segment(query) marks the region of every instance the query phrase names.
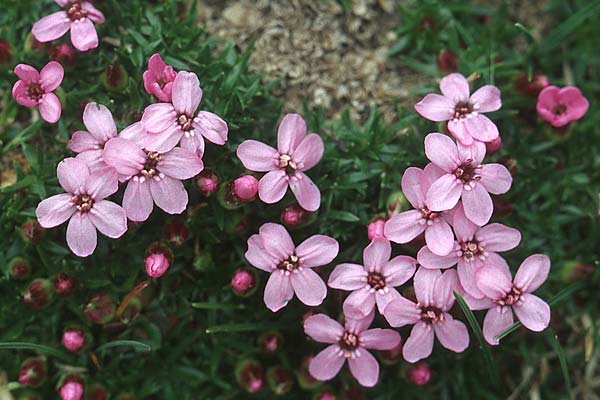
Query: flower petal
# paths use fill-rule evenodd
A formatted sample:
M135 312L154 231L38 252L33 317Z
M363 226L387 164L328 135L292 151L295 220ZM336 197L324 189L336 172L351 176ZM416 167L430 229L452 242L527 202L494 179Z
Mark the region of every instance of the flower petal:
M68 246L77 256L86 257L93 253L97 244L97 235L96 228L86 213L75 212L72 216L67 227L66 237Z
M309 268L302 268L293 272L290 277L292 286L296 295L301 302L309 306L317 306L321 304L327 295L327 288L321 277L313 270Z
M476 279L475 275L479 268L485 268L480 259L474 259L470 261L466 261L461 258L458 263L457 271L460 283L463 288L466 292L475 299L480 299L484 297L484 294L478 288Z
M475 183L471 190L463 190L461 195L465 214L469 220L478 225L481 226L485 225L490 219L493 212L493 204L489 194L483 185L479 183Z
M499 223L492 223L481 228L475 235L480 244L488 251L499 252L511 250L518 246L521 240L521 234L517 229L511 228Z
M383 329L377 328L364 331L359 335L359 339L361 346L369 349L380 350L389 350L398 346L401 340L400 335L395 331L391 329Z
M173 83L172 92L172 103L174 108L178 114L184 114L188 117L192 117L195 113L202 99L202 90L200 86L199 79L195 73L184 71L179 71Z
M271 223L265 223L260 227L259 232L264 248L274 257L279 261L285 260L295 252L295 247L291 237L290 236L285 227L279 224Z
M161 159L157 165L157 169L166 175L180 180L189 179L195 176L203 170L203 162L196 154L179 147L176 147L167 153L161 155Z
M412 329L409 337L404 343L402 351L404 359L410 363L415 363L415 362L428 357L431 353L433 348L434 334L434 330L429 326L423 322L417 322Z
M83 161L75 158L66 158L59 163L57 169L57 175L60 185L67 192L71 194L79 194L83 192L89 178L89 169Z
M415 104L415 110L423 117L432 121L447 121L453 118L455 103L452 99L438 94L431 93L426 95L422 100Z
M478 140L482 142L489 142L499 137L499 132L497 126L488 118L484 115L479 114L472 117L464 120L464 126L469 135Z
M444 269L449 268L453 266L459 261L460 257L455 254L457 253L452 252L445 256L441 256L437 255L430 250L428 246L423 246L417 254L417 259L420 265L426 268L431 269Z
M381 267L381 274L385 277L387 285L394 287L399 286L407 282L415 274L417 260L411 257L401 255L393 258Z
M155 204L164 211L170 214L180 214L186 209L188 202L188 194L180 180L166 176L157 181L150 178L150 191Z
M471 95L470 102L477 105L476 111L481 113L490 112L496 111L500 109L502 104L501 102L500 91L496 86L490 85L486 85L481 87Z
M59 11L42 18L35 23L32 28L32 33L38 42L48 42L56 39L64 35L71 27L72 23L65 11Z
M359 319L363 318L371 313L375 306L375 294L370 292L370 288L365 285L363 288L353 291L346 299L343 304L343 310L346 317L352 319Z
M388 292L376 291L375 294L375 299L377 307L379 313L383 315L385 309L389 303L399 298L400 296L399 292L393 287L388 286Z
M503 165L495 163L484 164L480 171L481 178L480 182L488 192L495 194L503 194L509 191L512 184L512 177L507 168Z
M435 270L419 267L416 272L413 280L413 284L416 297L419 303L423 307L427 307L434 304L434 290L438 278L443 275L439 270Z
M40 81L42 88L45 92L50 92L54 90L59 87L63 80L64 74L64 70L60 63L55 61L51 61L44 66L40 72Z
M246 140L240 144L237 149L237 156L245 167L246 168L253 171L262 172L270 171L278 168L277 164L279 156L278 152L273 148L261 142L253 140Z
M313 181L308 176L301 172L296 172L289 181L289 185L298 202L301 207L308 211L314 212L320 207L321 197L319 189Z
M304 138L293 151L290 155L297 164L300 171L305 171L310 169L316 165L322 158L324 151L324 145L323 141L319 135L313 133L306 136Z
M469 98L470 91L469 87L469 83L466 78L462 75L458 73L453 73L448 75L441 79L440 84L440 89L443 95L448 98L453 100L455 103L460 102L466 102Z
M470 146L475 142L471 134L467 130L465 122L465 119L455 119L448 121L447 127L449 131L457 140L459 142L465 146Z
M76 209L71 202L71 194L65 193L52 196L41 201L36 208L36 216L41 226L45 228L51 228L60 225L72 216Z
M452 209L458 202L463 192L463 186L459 180L452 174L445 174L434 182L429 189L427 193L426 200L429 209L433 211L444 211Z
M284 197L288 187L288 180L284 170L277 169L269 172L260 179L258 191L259 197L262 201L268 204L272 204L278 202Z
M83 131L77 131L73 133L73 134L67 145L68 148L76 153L80 153L86 151L91 151L100 149L100 144L89 132Z
M483 330L484 337L490 345L498 345L500 341L494 338L513 324L513 315L510 307L503 307L497 306L488 310L484 319Z
M464 207L461 203L454 211L452 222L457 239L457 241L461 242L465 242L472 241L480 228L465 216Z
M484 295L493 300L498 300L504 297L512 288L512 283L498 266L494 265L488 265L483 268L481 268L476 272L475 276L478 288L484 293Z
M105 20L103 13L94 7L91 2L87 1L84 1L79 4L81 4L81 8L88 12L88 18L92 20L95 23L103 23Z
M413 302L401 296L388 303L383 311L383 314L390 325L394 327L400 327L411 324L415 324L420 320L421 314L421 309Z
M220 117L213 113L205 111L200 111L194 121L194 129L211 142L220 145L226 144L228 133L228 124Z
M310 361L309 370L310 375L316 379L322 381L330 380L338 374L345 362L346 358L341 354L341 350L338 344L333 344L320 352Z
M258 234L254 234L247 240L248 248L245 254L245 257L249 263L255 267L267 272L272 272L277 266L278 261L271 256L266 250L263 245L262 240Z
M387 239L383 238L376 238L364 249L363 254L363 258L366 270L371 271L381 271L381 268L390 260L391 252L391 244Z
M176 123L177 113L171 103L155 103L145 108L141 121L144 128L148 133L161 133L172 127Z
M143 137L141 143L143 148L161 153L165 153L173 149L184 137L184 132L177 123L173 123L171 126L161 133L149 133ZM193 151L189 146L186 150ZM195 135L200 140L199 135Z
M461 321L455 320L449 313L444 313L444 321L440 321L439 323L433 325L437 338L444 347L457 353L463 352L468 347L469 341L469 335L466 326Z
M96 228L103 234L111 238L117 238L123 235L127 230L127 218L125 210L114 202L102 200L94 203L93 207L88 214L90 219Z
M458 141L457 147L460 163L469 163L475 167L481 164L486 154L486 147L484 143L480 142L475 142L467 146Z
M542 285L546 280L548 276L550 268L550 260L548 256L540 254L534 254L525 259L520 266L515 276L514 281L515 286L516 286L523 291L529 293L534 291Z
M49 123L55 123L60 119L61 115L61 104L59 98L53 93L46 93L38 103L39 111L43 119Z
M422 169L415 167L408 167L403 174L401 184L402 192L412 206L416 209L422 209L425 205L425 201L424 194L427 193L423 191L421 185L421 181L423 173Z
M101 200L117 192L118 188L118 176L116 171L111 167L106 167L104 168L98 169L91 173L85 187L85 192L91 196L95 200Z
M280 154L286 154L290 155L299 145L306 135L307 127L304 119L298 114L286 114L280 124L278 130L278 150Z
M310 268L329 264L338 255L339 249L339 245L337 241L329 236L321 235L315 235L310 237L297 246L295 254L299 257L299 265L304 268Z
M517 317L525 327L533 331L540 332L547 328L550 320L550 313L551 315L550 307L547 303L538 297L529 293L525 293L520 296L520 301L513 306L513 309Z
M72 22L71 27L71 40L74 47L83 52L98 47L98 39L97 32L95 28L94 23L88 18L83 18Z
M344 332L344 329L342 325L325 314L318 314L308 317L304 322L304 329L305 333L317 342L333 344L338 342L341 338Z
M29 107L38 105L38 100L33 99L29 96L27 87L28 83L22 80L18 80L14 85L12 89L12 95L19 105Z
M427 193L432 183L438 179L445 174L445 171L438 167L430 161L425 167L421 176L420 181L420 185L422 194L424 201ZM418 206L414 208L419 208Z
M332 288L350 291L357 290L366 286L367 278L367 273L362 265L344 263L336 266L329 277L328 286Z
M457 273L455 269L450 269L443 272L440 277L436 280L432 296L433 304L434 305L443 311L448 311L453 306L455 298L453 292L459 289L459 282Z
M363 387L372 387L376 385L379 377L379 365L375 357L366 350L362 349L360 351L360 355L356 357L350 357L348 360L350 370L352 374Z
M454 244L454 235L450 226L447 222L440 218L431 225L428 225L425 231L425 240L430 250L437 255L448 255L453 250Z
M408 243L424 231L427 225L419 223L422 219L422 215L420 211L414 210L410 210L394 215L385 223L384 232L385 237L396 243Z
M146 153L137 145L131 141L117 136L116 138L110 139L105 145L102 155L104 162L115 169L119 173L128 176L133 176L138 175L143 168L143 166L147 159Z
M83 121L89 133L101 143L104 143L117 135L117 129L111 112L106 106L92 102L91 102L86 105L83 115Z
M150 184L148 180L142 182L131 180L130 179L125 190L123 200L123 207L125 210L128 218L133 221L140 222L145 221L150 215L153 209L154 202L150 190Z
M424 145L425 143L425 151L427 158L440 168L447 172L452 172L458 167L459 157L457 147L455 143L447 136L440 133L430 133L425 138Z
M579 88L571 86L567 86L560 89L559 93L562 103L563 101L567 108L567 113L570 121L577 120L584 116L587 111L589 107L589 103L587 99L583 96Z
M274 312L276 312L287 305L289 301L293 297L294 291L291 284L290 279L282 270L274 270L271 274L265 287L264 296L264 301L267 308Z

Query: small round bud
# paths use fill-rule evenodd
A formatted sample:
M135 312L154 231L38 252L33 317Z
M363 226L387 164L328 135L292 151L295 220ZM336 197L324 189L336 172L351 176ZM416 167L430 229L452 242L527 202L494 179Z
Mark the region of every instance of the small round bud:
M274 354L280 350L283 343L283 338L281 334L277 332L265 332L259 336L258 342L262 352L269 355Z
M373 240L377 238L381 238L385 237L384 232L384 228L386 221L385 219L381 218L377 218L369 223L367 226L367 231L369 240Z
M170 267L170 263L167 257L162 253L155 253L147 256L145 260L145 265L146 271L148 275L154 278L159 278L165 274Z
M74 278L70 276L65 273L61 272L53 279L53 284L57 295L61 297L65 297L70 295L77 291L79 287L79 282Z
M218 191L220 186L220 181L217 175L214 170L210 169L204 169L195 179L195 184L198 189L204 196L208 197L212 195Z
M17 280L25 280L29 278L31 274L32 269L29 261L21 257L14 257L9 263L9 272L12 279Z
M85 334L82 330L73 328L71 329L64 330L61 342L65 348L71 352L77 352L84 346L85 342Z
M187 240L189 236L189 229L183 221L179 220L175 220L165 225L164 230L164 236L170 245L174 247L178 247L184 244Z
M125 69L121 65L117 64L109 64L106 68L103 75L103 84L106 89L115 91L123 89L127 86L128 79L128 75Z
M30 358L26 360L21 364L19 372L19 383L25 386L34 387L38 387L43 384L47 377L47 366L45 358L37 357L39 358Z
M237 364L235 373L238 384L249 393L255 393L261 390L264 385L264 373L261 364L254 360L244 360Z
M545 75L537 73L532 76L531 80L528 79L528 75L525 73L519 75L515 81L514 86L517 91L526 96L537 97L541 90L550 85L550 83L548 79Z
M109 394L105 387L102 385L98 384L94 384L93 386L87 388L86 391L87 392L86 396L86 400L108 400L109 398Z
M294 381L292 372L288 369L282 366L275 366L270 368L267 372L267 381L270 388L275 394L281 396L289 393L293 386Z
M62 382L58 390L60 396L62 400L80 400L83 398L84 390L84 382L82 378L76 375L72 375L66 377Z
M44 308L51 304L54 296L54 291L52 285L48 280L44 279L34 279L29 285L26 289L23 295L24 302L30 306L34 308L39 309Z
M34 244L38 244L43 236L44 228L40 225L38 221L34 219L30 219L23 224L21 228L21 232L23 239L30 243Z
M247 297L251 295L255 292L256 286L256 275L254 271L249 269L243 268L239 268L234 271L230 285L235 294L243 297Z
M282 222L287 228L292 229L299 228L305 226L313 220L315 213L304 210L299 204L296 203L286 207L282 212L281 217Z
M489 142L485 142L486 150L486 154L489 155L493 154L500 150L502 147L502 141L500 136L497 137L497 138Z
M234 180L232 184L233 188L233 194L239 202L246 202L254 200L258 191L258 180L254 176L250 175L242 175Z
M449 73L457 71L457 57L449 48L445 48L439 52L437 59L437 63L439 70L445 73Z
M112 297L106 294L99 294L93 296L90 300L84 307L84 313L90 322L98 324L106 324L114 319L116 308L114 303Z
M431 377L431 371L427 363L422 362L413 366L408 370L407 374L410 381L416 385L421 386L426 385L430 381Z

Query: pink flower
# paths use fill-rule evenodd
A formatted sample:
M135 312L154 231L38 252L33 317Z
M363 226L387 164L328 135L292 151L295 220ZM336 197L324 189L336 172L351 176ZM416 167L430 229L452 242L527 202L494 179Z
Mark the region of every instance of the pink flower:
M58 98L53 92L59 87L62 82L64 74L63 68L57 61L51 61L45 65L39 73L34 67L24 64L19 64L15 67L14 72L20 79L13 85L12 94L18 104L29 107L38 105L40 114L44 120L50 123L54 123L58 121L61 115L61 104Z
M269 204L276 203L283 198L289 186L301 206L308 211L315 211L319 208L321 196L318 188L304 172L315 166L321 160L324 150L324 145L322 140L318 135L313 133L306 135L307 129L304 119L299 114L287 114L283 119L278 130L278 143L277 150L263 143L253 140L247 140L240 144L237 150L237 155L245 167L252 171L267 172L260 180L258 193L261 200Z
M367 230L368 238L369 240L373 240L377 238L384 238L385 236L384 232L384 228L386 221L384 218L377 218L369 223L367 226Z
M172 86L177 74L174 70L172 66L166 65L159 54L155 53L150 58L148 64L148 69L143 74L144 87L147 93L154 95L159 100L163 102L171 102L172 98Z
M316 314L306 319L304 323L304 332L317 342L330 344L310 361L309 372L315 379L323 381L331 379L338 374L347 359L352 374L362 386L371 387L377 383L379 374L379 363L367 349L380 350L389 350L399 345L401 339L398 333L390 329L367 329L373 320L374 314L372 313L365 318L357 320L347 319L344 326L324 314Z
M78 131L74 132L67 145L69 149L80 154L76 157L85 161L89 168L93 170L107 166L102 157L102 152L107 141L117 136L117 129L110 110L106 106L92 102L86 105L83 115L83 122L88 131Z
M483 330L484 336L487 342L493 345L499 344L498 340L494 338L513 324L513 311L524 326L529 329L537 332L542 331L548 326L550 319L550 306L541 299L531 293L541 286L547 278L550 268L550 260L546 255L534 254L523 261L513 280L509 269L501 266L490 266L479 270L476 274L476 280L478 287L484 294L486 298L479 300L473 300L467 301L471 309L489 309L484 319Z
M458 206L453 216L453 225L457 240L454 243L454 250L446 256L439 256L435 254L426 246L419 251L417 257L419 264L426 268L433 269L440 269L449 268L458 263L457 271L460 282L465 291L476 298L481 298L485 295L478 289L475 280L475 274L480 268L490 265L506 265L506 261L496 253L514 249L520 243L521 235L519 231L496 222L480 228L465 217L463 206Z
M453 291L459 288L457 273L453 270L447 270L443 274L438 270L432 270L420 267L417 271L414 278L414 289L417 300L416 304L402 296L388 304L384 312L390 325L397 327L414 324L410 336L403 345L403 355L406 361L412 363L428 357L432 351L435 335L445 348L458 353L464 351L469 345L469 336L466 326L461 322L455 319L447 312L452 308L454 301Z
M448 121L448 130L465 146L471 145L474 141L489 142L500 135L495 124L481 113L491 112L500 109L501 105L500 92L497 87L490 85L483 86L470 96L469 82L461 74L453 73L441 79L440 86L442 94L428 94L414 107L421 116L433 121Z
M190 151L196 152L201 155L204 153L204 137L215 144L222 145L226 142L228 130L227 123L215 114L205 111L196 112L202 98L202 92L197 75L186 71L180 71L172 83L172 103L163 102L150 105L145 110L142 117L142 124L149 134L144 146L150 151L167 152L180 142L181 147Z
M188 202L188 195L181 181L191 178L201 172L203 168L202 160L194 153L178 146L166 152L152 151L145 149L143 144L147 136L140 123L136 123L125 129L119 136L108 141L103 151L103 158L106 163L115 169L118 173L123 175L123 180L129 181L125 190L123 200L123 206L129 219L133 221L145 221L151 213L155 204L164 211L170 214L180 214L186 209Z
M84 162L75 158L67 158L59 163L57 170L58 181L66 193L55 195L40 202L36 210L37 219L43 228L51 228L57 226L70 219L66 233L67 242L70 249L78 256L85 257L93 253L97 244L97 230L111 238L117 238L123 235L127 229L127 223L125 210L113 202L104 199L118 191L117 175L112 169L108 168L97 170L91 173Z
M33 25L32 32L35 38L40 42L48 42L59 38L64 35L67 31L71 30L71 41L74 47L81 51L86 51L98 47L98 38L94 23L103 23L105 19L103 14L88 1L70 0L55 0L58 5L64 8L64 11L59 11L42 18Z
M538 112L541 117L555 127L562 127L573 121L577 120L583 117L587 111L589 106L588 100L583 96L581 92L577 87L569 86L560 88L555 86L546 86L539 94L536 107Z
M159 278L166 273L170 266L170 262L167 256L163 253L153 253L148 255L145 259L145 265L146 271L148 275L154 278Z
M402 180L402 192L414 209L394 215L387 222L385 226L385 236L392 241L398 243L408 243L420 234L425 231L425 239L428 246L437 255L447 255L452 250L454 239L451 228L447 221L447 213L435 212L430 209L427 194L431 184L444 174L443 170L430 163L423 170L412 166L404 172Z
M265 288L264 297L265 304L271 311L275 312L286 306L295 293L300 301L309 306L319 306L327 295L327 289L321 278L312 268L328 264L337 256L339 248L338 242L333 238L322 235L313 235L296 247L287 231L281 224L267 223L261 226L259 233L251 236L248 240L248 249L245 256L249 263L258 268L271 274Z
M395 287L402 285L414 275L416 267L416 260L407 256L397 256L390 260L391 252L390 242L384 238L379 238L372 241L363 251L364 266L355 264L345 263L336 266L329 278L328 285L333 288L352 291L343 304L344 314L350 318L356 319L363 318L372 312L377 303L378 311L383 314L387 304L400 296Z
M495 163L482 165L481 163L485 155L485 144L480 142L474 142L471 146L467 147L460 143L455 144L449 137L439 133L430 133L425 139L425 151L427 156L433 163L445 172L433 182L427 192L426 200L430 211L442 211L452 209L461 198L466 216L477 225L481 226L487 223L491 217L493 210L493 205L489 193L496 194L506 193L510 189L512 182L512 177L509 171L503 165Z

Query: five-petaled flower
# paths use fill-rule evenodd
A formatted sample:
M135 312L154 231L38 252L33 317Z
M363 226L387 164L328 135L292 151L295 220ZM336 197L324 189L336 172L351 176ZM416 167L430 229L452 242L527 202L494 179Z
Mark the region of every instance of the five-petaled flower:
M58 181L66 193L58 194L44 200L39 204L36 210L36 215L40 224L45 228L51 228L57 226L70 219L67 229L66 236L69 247L75 254L81 257L85 257L93 253L97 244L97 230L110 238L117 238L123 235L127 229L127 220L125 211L119 205L104 199L116 192L118 188L117 174L110 168L101 169L91 172L83 161L75 158L67 158L59 163L57 170Z
M14 72L20 79L14 84L12 91L12 95L19 104L28 107L37 106L43 119L50 123L54 123L58 121L61 115L61 103L57 96L53 93L61 84L64 76L64 71L62 66L56 61L51 61L38 72L34 67L24 64L19 64L15 67Z
M501 105L500 90L492 85L486 85L480 88L470 96L469 83L465 77L457 73L453 73L443 78L440 82L440 87L442 95L430 93L414 106L416 110L421 116L433 121L448 121L448 130L463 144L469 147L474 141L489 142L499 136L498 128L491 120L482 114L500 109Z
M71 41L74 47L81 51L86 51L98 47L98 37L94 23L95 24L103 23L105 19L101 11L95 8L90 1L70 0L55 0L58 5L64 8L64 11L59 11L44 17L38 21L33 25L32 32L35 38L40 42L48 42L59 38L64 35L67 31L71 30Z
M347 317L355 319L363 318L371 313L376 305L382 315L387 304L400 296L395 287L402 285L414 275L416 268L416 260L408 256L397 256L390 260L391 252L390 242L384 238L376 238L364 249L363 256L364 266L350 263L344 263L336 266L329 278L328 285L333 288L352 291L343 304L344 313Z
M264 292L264 302L271 311L275 312L286 306L295 293L299 300L303 303L310 306L319 306L327 295L327 289L322 279L312 268L329 264L337 256L339 248L338 242L333 238L322 235L313 235L296 247L287 231L281 224L267 223L261 226L259 233L251 236L248 240L248 249L244 256L256 268L271 273Z
M582 94L580 90L576 87L570 86L560 88L555 86L547 86L539 93L536 107L538 112L541 117L555 127L562 127L570 123L583 117L589 108L589 102Z
M150 58L148 62L148 69L143 74L144 87L147 93L154 95L159 100L163 102L171 102L172 98L172 86L177 74L172 66L165 64L159 53L155 53Z
M311 360L309 366L309 372L315 378L322 381L331 379L337 375L347 360L352 374L362 386L371 387L377 383L379 375L379 365L376 359L368 350L390 350L399 345L401 340L400 335L392 329L368 329L374 317L374 312L362 319L346 319L344 326L324 314L318 314L308 317L304 323L304 332L317 342L330 344Z
M455 319L448 312L454 304L454 291L460 288L456 270L447 270L443 274L438 270L433 270L420 267L414 277L414 289L417 300L416 304L402 296L389 303L384 312L389 324L397 328L414 323L410 336L403 345L403 355L406 361L412 363L428 357L432 351L435 335L443 346L455 352L463 352L469 344L469 335L465 324Z
M237 150L238 157L247 169L258 172L268 172L260 179L258 192L261 200L269 204L275 203L281 200L285 195L289 186L294 194L300 206L308 211L315 211L319 208L321 197L319 189L304 172L315 166L321 160L324 150L324 144L319 135L312 133L306 136L307 128L304 120L299 114L287 114L283 119L278 130L278 143L277 150L263 143L253 140L247 140L240 144Z

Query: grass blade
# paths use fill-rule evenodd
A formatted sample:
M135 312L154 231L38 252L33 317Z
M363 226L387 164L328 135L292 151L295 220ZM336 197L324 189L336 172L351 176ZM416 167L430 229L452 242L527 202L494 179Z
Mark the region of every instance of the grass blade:
M205 332L208 334L221 333L246 332L266 330L273 329L282 329L286 326L279 324L267 324L245 323L239 323L235 324L227 324L217 325L210 327L206 328Z
M237 309L243 309L246 307L242 304L222 304L216 303L200 302L196 302L194 303L190 303L192 308L208 310L216 310Z
M570 399L574 398L572 396L570 379L568 367L564 350L559 341L558 336L553 330L549 330L548 335L550 339L551 344L553 348L557 354L561 368L565 385L566 394L566 398L570 400Z
M133 347L142 351L146 352L150 352L153 348L149 345L138 341L130 340L116 340L118 341L113 341L105 343L99 346L96 350L96 352L100 352L107 349L117 347Z
M71 357L66 353L60 350L50 347L33 343L23 342L0 342L0 349L11 349L15 350L24 349L32 350L36 351L56 357L56 358L67 362L71 362Z

